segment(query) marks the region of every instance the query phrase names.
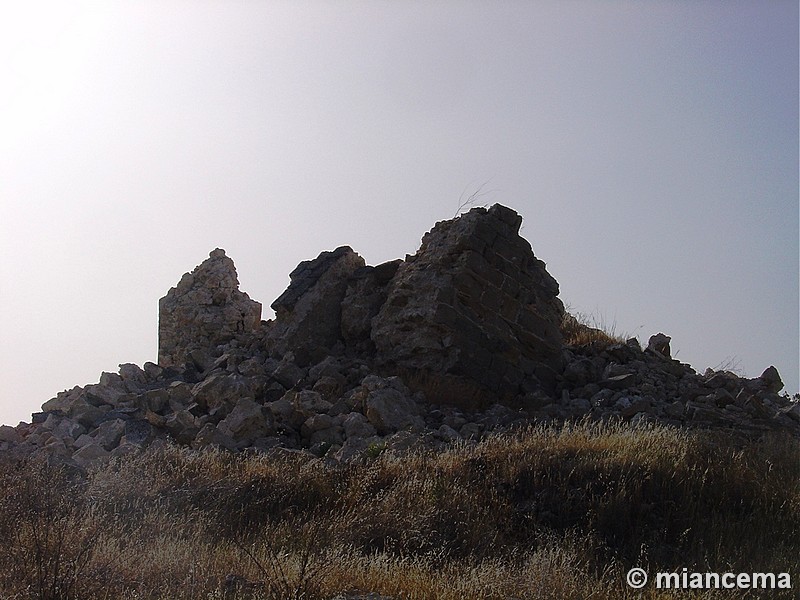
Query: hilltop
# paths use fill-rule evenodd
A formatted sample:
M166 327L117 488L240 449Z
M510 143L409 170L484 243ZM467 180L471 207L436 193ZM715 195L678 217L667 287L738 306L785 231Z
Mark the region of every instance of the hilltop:
M637 339L617 339L581 323L563 308L557 283L520 233L521 216L507 207L475 208L452 220L440 222L424 236L416 254L371 267L347 245L300 263L290 275L291 285L272 304L275 320L261 321L262 305L240 290L234 261L217 248L160 300L158 363L122 364L118 373L102 373L99 383L67 389L45 403L29 424L0 428L0 448L19 455L44 454L83 468L112 456L118 456L170 441L197 449L214 446L231 450L285 448L343 461L362 456L371 447L441 449L459 440L479 440L490 432L528 425L586 419L599 422L659 423L671 426L725 430L736 436L752 436L779 429L800 436L800 406L779 393L783 386L777 370L770 366L760 377L747 379L725 371L698 372L671 357L669 336L657 332L643 349Z

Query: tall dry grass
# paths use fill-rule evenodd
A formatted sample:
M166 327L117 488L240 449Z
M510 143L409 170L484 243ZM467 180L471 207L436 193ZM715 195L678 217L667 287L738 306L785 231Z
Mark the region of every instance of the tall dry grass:
M203 598L328 599L358 590L406 599L509 598L675 598L648 587L642 593L626 588L624 575L634 565L653 571L679 571L788 572L800 578L800 492L798 474L800 451L797 440L775 436L749 442L659 426L637 427L583 423L562 427L536 427L491 437L478 444L461 444L443 452L396 456L386 452L353 464L340 464L292 452L237 455L217 450L198 452L169 445L113 462L82 477L44 463L3 464L0 470L0 596L7 598L75 599L123 598L195 600ZM735 597L721 591L704 593L707 598ZM770 591L758 597L781 597L780 592Z
M624 343L630 336L625 333L616 332L616 321L610 323L602 316L598 317L594 315L578 312L572 313L566 310L560 327L565 346L592 346L602 350L612 345Z

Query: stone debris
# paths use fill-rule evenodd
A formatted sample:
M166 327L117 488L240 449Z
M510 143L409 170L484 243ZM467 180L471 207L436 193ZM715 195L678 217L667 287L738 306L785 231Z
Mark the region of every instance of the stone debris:
M159 300L159 363L121 364L117 373L102 373L98 383L60 392L26 423L0 427L0 451L44 455L82 468L168 440L194 448L219 447L231 451L282 448L337 460L367 460L385 451L404 452L418 448L439 449L455 443L473 443L492 433L526 425L585 419L712 429L750 436L780 429L800 438L800 405L779 393L784 386L774 366L753 380L710 369L701 374L671 357L670 337L660 332L650 338L644 351L637 340L565 346L561 325L577 326L558 298L559 286L519 233L521 216L499 204L488 209L476 208L453 220L440 222L425 236L416 255L370 267L347 245L302 263L292 272L290 286L273 304L275 320L261 322L261 305L239 290L234 262L219 248Z

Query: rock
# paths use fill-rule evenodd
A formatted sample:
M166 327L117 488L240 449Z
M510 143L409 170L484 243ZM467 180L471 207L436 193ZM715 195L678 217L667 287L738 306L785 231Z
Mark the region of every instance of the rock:
M683 416L684 410L684 404L677 400L664 406L664 413L668 416L674 418L679 418Z
M340 397L344 389L345 381L342 376L336 377L325 375L317 380L313 385L312 390L320 394L325 399L331 402L333 402Z
M22 442L23 440L22 436L18 433L16 429L10 426L6 425L0 425L0 442L7 442L17 444Z
M445 424L442 424L437 431L438 436L444 441L450 443L462 439L460 433L451 427Z
M218 429L222 434L227 435L234 439L240 447L245 447L260 437L265 437L274 433L272 414L264 407L258 404L249 398L243 398L238 401L229 415L218 424Z
M398 454L406 453L424 447L424 441L418 432L408 431L399 431L386 439L385 444L385 449ZM370 452L369 446L367 451ZM381 448L378 444L377 448Z
M109 451L119 445L120 441L126 430L126 422L121 419L113 419L102 423L97 429L90 434L96 444Z
M303 390L298 392L290 392L290 400L295 411L307 417L327 412L334 405L326 400L317 392L309 390Z
M758 418L768 418L772 416L770 410L760 398L756 396L750 396L747 401L745 408L750 414Z
M461 413L456 411L445 416L443 419L444 424L456 430L460 429L461 427L467 423L467 419Z
M494 404L485 411L480 419L480 423L484 425L487 430L498 428L502 428L513 422L519 415L506 406L499 404Z
M169 398L169 404L172 411L176 412L185 408L193 399L193 387L188 383L181 381L177 381L170 384L167 390Z
M191 443L192 448L199 449L210 446L214 446L233 451L237 449L238 445L235 439L219 430L216 426L211 423L207 423L203 427L197 434L195 438Z
M762 373L759 379L764 385L767 390L773 393L778 393L784 386L783 382L777 370L774 366L770 366Z
M139 404L140 406L157 414L163 414L169 405L170 399L170 392L166 389L161 389L151 390L139 396ZM187 400L190 396L190 392L186 398ZM184 385L187 389L188 394L188 386Z
M87 434L83 434L78 437L75 441L73 445L76 448L81 448L87 445L96 443L93 438Z
M68 437L67 440L61 439L57 437L53 437L44 444L44 449L49 456L57 456L62 458L66 458L71 456L73 452L73 449L69 447L67 442L72 442Z
M172 288L159 302L159 343L158 362L159 366L182 365L193 350L209 353L217 346L228 342L240 335L254 332L261 328L261 304L250 299L246 293L239 291L238 277L232 260L226 256L224 250L216 249L210 253L209 258L191 272L184 275L176 287Z
M152 362L144 362L143 369L148 378L152 381L154 381L163 377L164 369L158 365Z
M345 416L342 424L347 438L369 438L375 436L377 433L375 426L370 423L364 415L358 412L351 412Z
M650 402L641 398L636 398L625 408L620 411L620 415L624 418L628 419L640 413L647 413L651 407Z
M149 381L147 375L138 365L131 363L124 363L119 365L119 374L121 379L129 386L127 391L133 391L144 385Z
M301 434L305 439L309 439L313 433L333 427L336 423L332 416L325 414L319 414L308 417L301 427Z
M247 397L252 397L253 394L247 379L240 375L226 372L219 371L212 374L192 388L192 399L203 409L208 411L225 406L228 410L241 399Z
M127 390L121 390L113 387L109 387L99 384L91 384L84 387L84 391L82 397L90 404L94 406L100 407L104 405L113 406L117 405L121 400L127 396Z
M598 380L600 375L593 361L588 358L580 357L579 358L567 364L564 371L563 376L565 382L576 388L585 385L590 382Z
M286 291L275 302L276 320L260 323L261 305L239 290L235 267L220 249L188 275L159 302L159 365L122 363L118 373L102 373L98 383L60 392L32 416L32 424L0 428L0 451L35 453L85 465L110 453L117 456L172 439L183 445L259 451L277 446L327 457L325 461L373 458L387 448L399 451L419 447L436 450L465 438L471 443L495 431L541 423L559 423L580 418L735 430L753 436L780 429L800 438L800 407L777 395L784 385L774 366L755 379L745 379L732 372L707 370L702 376L670 356L670 337L662 333L652 336L645 352L636 340L563 346L560 327L567 318L558 296L558 285L519 234L520 216L497 204L435 225L415 255L372 267L346 245L299 264Z
M728 372L707 370L703 380L704 387L714 389L719 389L731 387L735 387L737 377L733 374Z
M309 438L309 443L310 447L321 444L327 446L328 448L343 444L344 440L344 431L342 427L338 425L333 425L333 426L323 429L318 430L312 433Z
M367 397L365 414L370 423L375 427L379 434L383 435L407 429L414 430L422 430L425 426L420 410L415 401L407 395L388 385L384 385L370 391Z
M137 446L146 446L152 439L154 435L153 426L145 419L133 419L125 422L123 436L119 443Z
M86 428L77 422L67 418L63 418L59 422L53 429L53 434L60 438L67 438L76 439L86 432Z
M99 461L107 458L110 456L110 452L98 444L94 443L90 443L83 446L72 455L72 459L80 466L85 468Z
M476 208L453 220L440 222L425 236L417 253L401 264L390 283L386 301L372 321L371 338L376 348L378 361L384 368L424 376L423 384L441 386L440 396L456 403L461 394L448 395L446 388L453 380L441 376L448 375L476 382L486 399L502 397L507 400L516 397L524 380L535 381L544 388L552 389L562 368L561 359L563 306L557 297L559 285L547 272L543 263L534 256L529 243L518 235L521 217L510 209L495 204L491 209Z
M159 428L165 428L167 419L165 416L155 413L152 411L146 410L144 415L144 419L154 427Z
M110 457L115 458L128 456L136 453L140 451L141 447L135 444L127 443L123 440L120 445L110 452Z
M343 462L352 461L367 458L374 458L385 449L385 443L382 438L376 436L371 438L348 437L342 445L342 447L332 453L332 457L337 460Z
M290 352L286 352L279 363L274 364L274 368L270 374L271 377L286 389L292 389L302 381L306 375L306 371L300 368L294 361L294 354Z
M201 426L195 416L185 409L172 414L166 419L165 426L171 435L178 443L189 444L193 441Z
M278 400L269 403L264 406L271 412L274 418L285 423L289 423L293 420L293 416L295 412L295 407L292 401L295 393L293 392L287 394Z
M670 345L671 337L659 332L649 338L647 350L656 353L656 354L665 358L670 358L671 354Z
M73 403L68 413L71 418L83 426L88 430L96 427L105 415L111 410L111 406L98 407L88 403L85 397L82 397Z
M591 412L592 405L590 400L582 398L575 398L561 403L563 410L562 414L566 417L573 418L583 417Z
M49 400L42 405L42 411L45 412L61 411L65 413L69 411L73 403L80 397L83 392L83 388L76 386L70 390L59 392L56 397Z
M347 289L349 277L358 269L365 266L364 260L349 247L343 246L331 252L323 252L315 259L301 262L290 275L291 284L271 305L277 316L267 335L274 353L285 354L288 350L293 352L299 365L303 366L323 359L338 342L342 341L341 328L341 305Z
M735 403L736 399L727 389L723 388L718 388L712 395L712 399L717 406L723 408L729 404Z
M125 384L122 377L117 373L103 372L100 377L99 382L100 386L113 388L123 392L126 391ZM119 365L121 370L123 365Z
M610 377L600 382L599 385L605 388L613 390L622 390L627 389L636 383L636 375L632 373L628 373Z
M264 377L268 375L266 362L258 358L254 357L249 359L244 360L237 365L236 369L238 373L246 377Z

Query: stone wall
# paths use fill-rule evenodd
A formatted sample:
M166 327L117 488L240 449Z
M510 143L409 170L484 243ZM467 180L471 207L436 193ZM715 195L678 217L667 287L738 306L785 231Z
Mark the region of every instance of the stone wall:
M206 260L189 273L184 274L179 283L159 300L159 337L158 360L160 366L183 365L187 360L198 364L201 369L206 367L217 346L228 343L237 336L252 333L259 329L261 321L261 304L250 299L246 293L239 291L238 278L234 264L222 249L214 249Z
M489 209L477 208L453 220L440 222L424 237L419 251L401 265L391 282L387 298L372 323L371 337L376 347L378 363L386 368L425 377L447 375L443 388L451 387L453 376L477 383L488 396L508 400L528 391L552 390L561 367L562 339L559 326L563 317L563 305L558 299L558 284L547 272L544 264L534 256L530 244L518 234L522 218L511 209L496 204Z
M337 345L341 345L341 306L351 277L359 269L365 266L364 260L347 245L330 252L323 252L315 259L301 262L290 275L291 285L270 305L276 311L276 318L267 332L268 341L274 355L283 355L291 351L299 363L304 366L310 362L318 362L328 355L337 351Z

